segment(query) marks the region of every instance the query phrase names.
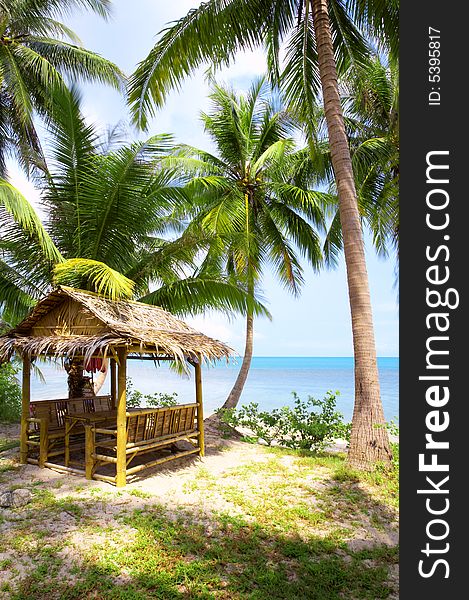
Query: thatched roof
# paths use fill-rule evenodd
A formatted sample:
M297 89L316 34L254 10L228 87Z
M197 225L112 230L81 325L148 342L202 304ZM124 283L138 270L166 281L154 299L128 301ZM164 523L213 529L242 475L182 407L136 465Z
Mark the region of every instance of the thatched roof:
M0 363L10 359L14 353L31 356L83 356L87 359L94 355L105 356L113 354L117 346L126 346L130 354L149 354L162 357L173 357L179 361L201 357L207 361L231 356L232 350L228 346L199 332L161 308L133 301L113 301L91 292L61 286L39 302L19 325L0 337Z

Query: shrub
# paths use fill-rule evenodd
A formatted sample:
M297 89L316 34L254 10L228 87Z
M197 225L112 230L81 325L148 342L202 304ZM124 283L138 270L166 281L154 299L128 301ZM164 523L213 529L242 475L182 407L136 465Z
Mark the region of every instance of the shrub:
M399 426L398 422L397 417L394 417L394 419L392 419L388 422L385 423L385 426L389 434L393 436L399 437Z
M390 436L398 437L397 441L391 440L390 443L392 455L392 463L395 468L399 469L399 426L397 417L393 417L395 418L386 422L382 425L375 425L376 428L385 428Z
M21 388L18 380L16 376L20 368L10 363L6 363L0 366L0 421L9 422L19 422L21 417Z
M385 426L389 434L395 437L399 438L399 427L397 417L396 417L390 421L385 423ZM399 470L399 439L396 441L391 441L391 449L393 458L392 463L395 469Z
M222 423L225 423L234 427L238 426L247 428L252 432L253 437L247 435L247 441L256 442L261 440L270 446L274 440L278 440L280 432L280 421L278 408L274 410L270 413L264 410L260 412L257 403L250 403L249 405L243 406L237 411L234 409L221 410L216 411L220 418Z
M293 405L267 411L259 411L258 403L251 403L247 406L243 406L237 411L233 409L218 412L222 421L232 426L246 427L254 434L256 441L262 441L270 446L275 440L279 445L291 448L319 451L323 449L335 439L340 438L348 440L350 436L350 424L343 423L343 415L336 410L336 401L337 393L328 392L323 400L310 396L304 401L293 391Z
M177 393L170 394L164 393L145 394L135 389L131 378L127 378L126 383L126 404L127 408L137 408L142 406L142 404L148 407L156 407L154 408L173 406L177 404Z
M283 436L280 440L280 444L293 448L307 449L319 451L338 438L349 439L351 425L343 423L343 415L336 410L336 400L338 393L334 394L330 390L323 399L317 399L311 396L305 401L301 400L295 392L292 393L294 400L293 407L282 407L283 415L286 422L286 426L283 432ZM318 408L317 413L313 408Z

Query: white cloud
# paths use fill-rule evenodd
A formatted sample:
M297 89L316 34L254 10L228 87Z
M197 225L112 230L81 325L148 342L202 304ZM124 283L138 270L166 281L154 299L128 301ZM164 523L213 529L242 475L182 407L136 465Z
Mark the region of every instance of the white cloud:
M211 337L219 340L232 347L236 351L242 354L244 349L244 321L241 319L230 320L222 314L211 313L204 316L190 317L184 320L195 329Z
M220 69L220 78L231 80L246 77L253 77L261 75L265 73L267 69L265 54L261 49L256 51L248 52L239 52L236 56L232 64L227 68Z

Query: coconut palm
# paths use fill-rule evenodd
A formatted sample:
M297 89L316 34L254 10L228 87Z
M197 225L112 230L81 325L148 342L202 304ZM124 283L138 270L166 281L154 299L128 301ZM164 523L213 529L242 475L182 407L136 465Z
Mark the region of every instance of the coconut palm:
M5 158L11 154L27 169L32 163L31 153L42 153L33 118L35 114L42 117L50 115L55 90L64 87L64 77L69 76L75 80L94 81L104 83L122 90L124 78L117 66L97 54L83 48L77 35L59 20L76 8L88 10L101 17L108 18L110 0L12 0L0 2L0 176L5 177Z
M103 153L103 146L94 127L86 124L79 110L80 99L77 90L73 89L57 96L54 118L49 123L50 147L46 155L48 169L43 173L41 189L42 210L45 214L43 225L25 198L6 181L0 179L0 214L3 226L0 232L0 300L5 320L14 322L23 317L26 311L54 285L61 284L97 291L112 298L129 297L160 306L179 314L196 314L206 308L245 311L247 306L246 294L240 287L216 276L193 277L196 261L210 240L183 231L177 212L179 203L187 202L186 192L177 184L174 169L162 167L161 161L171 147L171 137L166 135L155 136L146 141L131 143ZM253 302L253 311L263 313L268 312L257 302Z
M130 88L130 100L135 120L143 126L171 89L178 88L184 78L206 61L218 66L229 63L238 51L262 47L266 49L270 74L274 81L279 81L289 101L300 111L310 114L318 91L322 89L333 166L336 179L348 282L355 360L355 404L349 456L349 462L359 468L368 468L377 461L389 462L391 457L388 435L383 427L384 417L380 395L371 305L362 233L351 159L339 94L338 76L355 64L361 64L369 51L358 27L372 35L397 58L398 34L398 0L208 0L163 31L155 46L133 75ZM285 60L280 63L280 48L286 48ZM308 131L310 138L315 135L311 126Z
M246 95L238 95L233 91L216 84L210 96L212 103L210 112L201 115L204 127L216 148L216 155L188 146L181 146L167 161L190 178L186 188L190 194L192 206L190 231L199 227L213 237L209 252L198 272L203 275L213 272L225 272L231 279L242 283L251 299L260 288L262 275L267 266L271 265L280 283L297 296L304 279L299 257L304 255L315 270L323 263L317 230L323 231L325 226L321 205L332 200L328 194L315 191L307 186L313 183L312 170L306 178L304 164L311 164L307 153L296 150L292 137L293 125L287 113L275 105L263 80L256 81ZM244 357L237 379L222 409L233 408L237 405L249 372L253 351L254 313L252 305L248 305L246 316L246 333Z

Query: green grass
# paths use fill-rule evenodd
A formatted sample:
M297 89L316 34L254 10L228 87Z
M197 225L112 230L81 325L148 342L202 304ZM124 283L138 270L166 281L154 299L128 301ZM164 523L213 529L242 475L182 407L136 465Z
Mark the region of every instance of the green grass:
M0 453L13 448L19 447L20 444L19 440L4 439L0 439Z
M0 461L0 474L7 473L5 472L11 471L16 469L16 466L13 464L9 463L5 463L2 461Z
M12 521L2 541L6 554L0 565L0 573L10 573L9 588L1 589L13 600L79 600L86 597L104 600L213 600L342 600L346 599L375 600L388 598L394 592L388 580L390 570L399 561L397 548L370 544L365 550L353 551L348 541L362 538L363 524L380 531L395 519L396 473L378 468L372 473L360 473L348 470L343 455L327 455L273 448L266 450L261 460L226 469L217 477L205 466L199 467L183 489L187 505L172 504L170 499L161 500L142 490L129 488L123 492L77 486L67 496L42 484L32 487L33 499L27 508L16 511L25 519ZM66 531L74 532L75 538L54 534L50 524L64 511ZM113 500L122 497L134 497L138 510L128 505L109 518ZM29 561L21 579L13 576L13 565L23 559ZM99 519L99 510L107 515L105 522ZM76 537L87 542L74 545Z
M153 495L149 493L139 489L132 489L127 492L132 496L143 499L148 499L153 497Z
M136 511L122 521L136 533L126 544L122 535L121 546L112 543L94 546L85 558L81 569L75 568L75 581L73 585L59 578L61 563L58 548L51 547L36 556L36 566L14 595L13 600L73 599L88 598L137 600L154 599L175 600L189 598L205 599L230 598L242 600L296 600L300 598L315 600L342 600L346 597L373 600L389 597L390 590L386 583L388 566L397 562L397 550L379 547L370 550L347 554L347 559L337 553L337 543L332 539L313 537L306 541L297 535L274 534L270 530L242 518L223 513L205 523L194 522L194 514L184 511L176 520L161 505ZM123 572L126 577L119 583L117 579Z
M0 457L0 476L11 471L15 470L17 468L17 464L12 460ZM19 441L15 440L0 438L0 454L3 452L19 446ZM0 477L0 481L3 482L5 478Z
M37 511L48 511L49 515L52 516L58 513L64 512L80 521L85 511L86 499L82 499L70 495L62 497L57 497L52 491L45 489L33 489L33 500L30 506Z

